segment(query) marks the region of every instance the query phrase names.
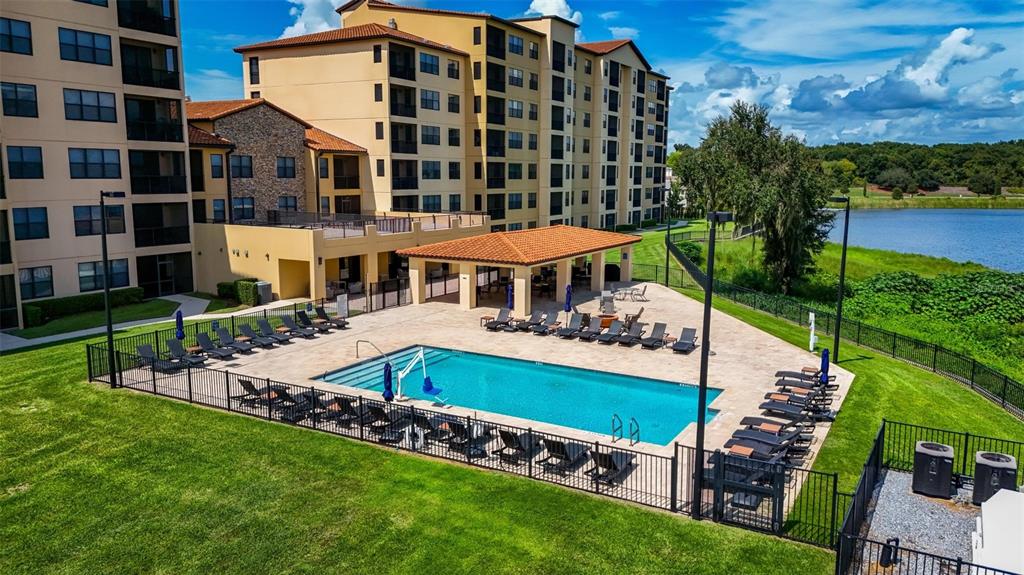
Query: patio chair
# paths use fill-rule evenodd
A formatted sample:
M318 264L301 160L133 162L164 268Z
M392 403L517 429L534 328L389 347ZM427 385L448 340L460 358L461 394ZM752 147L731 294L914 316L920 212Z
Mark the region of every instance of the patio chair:
M259 335L249 324L240 324L238 328L242 335L248 337L250 342L265 348L271 348L278 342L273 338Z
M582 444L569 442L569 443L545 437L542 441L548 455L538 462L547 471L562 475L574 470L585 462L588 456L588 447Z
M642 306L639 311L635 314L626 314L624 321L624 328L628 330L632 327L633 324L637 323L640 318L645 310Z
M548 313L543 322L533 326L529 329L536 335L545 336L554 331L559 322L557 313Z
M695 350L696 348L697 337L695 328L684 328L677 340L672 344L671 348L673 352L688 354Z
M298 398L295 403L282 409L279 417L283 421L296 424L308 418L313 418L319 406L316 400L321 392L314 390L308 390L299 394Z
M318 318L331 325L339 329L346 329L349 323L346 319L339 317L333 317L329 316L323 306L315 306L315 312Z
M634 287L632 291L629 295L632 301L638 301L645 302L649 301L646 296L647 284L644 284L642 288L638 289Z
M255 345L250 343L237 341L225 327L221 327L216 330L218 341L222 347L229 347L243 353L251 352L255 347Z
M271 338L275 340L279 343L289 342L293 336L288 333L281 333L274 330L267 319L257 319L257 325L262 336Z
M274 396L273 392L281 386L266 386L257 388L253 382L249 379L239 378L238 383L242 388L244 393L238 395L228 396L230 400L238 401L240 405L250 407L258 405L269 405Z
M590 318L588 326L584 329L582 329L575 334L579 339L581 341L588 342L592 341L602 333L603 329L601 326L602 321L600 317L594 316Z
M301 326L310 329L316 329L320 334L330 333L331 326L323 322L315 322L311 320L304 310L297 310L296 316Z
M498 449L494 450L492 454L498 456L500 461L503 463L517 466L533 458L539 450L540 446L540 442L538 437L529 433L517 434L509 430L503 429L499 429L498 431L502 446Z
M809 416L801 419L789 420L781 420L755 416L748 416L741 419L740 425L748 429L779 433L795 430L802 430L810 433L815 428L815 424Z
M660 322L656 322L653 327L651 334L647 337L640 340L643 349L657 349L663 347L665 343L665 337L667 330L667 324Z
M758 442L735 438L731 438L724 443L724 448L732 450L738 447L743 455L755 459L767 459L779 454L782 454L786 459L790 460L799 459L806 456L808 449L807 447L799 447L789 443L777 445L769 445Z
M776 381L775 385L779 388L788 389L819 390L823 390L827 392L831 392L838 389L838 384L822 384L817 382L804 380L796 380L783 378Z
M450 450L463 454L470 458L487 457L487 451L481 446L491 441L494 427L478 424L470 426L460 420L452 419L446 424L451 434L448 441L448 446Z
M182 344L181 341L175 338L171 338L165 341L171 358L182 364L192 367L199 366L206 362L206 358L199 355L188 353Z
M179 370L185 366L185 364L170 361L159 358L155 352L152 346L148 344L137 346L137 353L143 360L145 365L147 365L154 371L162 373L172 373Z
M556 335L561 338L566 339L577 336L582 324L582 314L574 313L571 317L567 326L560 328L556 331Z
M229 348L215 345L208 334L204 332L199 332L196 336L196 340L205 354L209 357L213 357L220 360L224 360L231 359L236 350Z
M288 329L290 334L304 337L308 339L314 338L316 334L316 330L299 326L290 315L282 315L281 318L282 324Z
M614 343L615 339L623 333L623 323L618 320L613 321L605 332L597 336L596 338L599 343L608 344Z
M809 418L815 421L834 421L836 413L828 409L817 408L813 406L800 405L775 401L766 401L759 405L759 409L763 410L765 414L774 417L791 420Z
M644 333L643 324L635 322L627 332L617 337L614 341L620 344L620 345L631 346L635 345L641 341L643 333Z
M774 392L768 392L764 395L764 399L781 402L790 403L803 406L825 407L832 404L832 397L814 393L810 395L801 395L776 391Z
M769 433L756 430L740 429L733 432L732 438L747 441L751 441L765 444L771 446L780 446L790 444L796 445L813 443L813 436L803 431L797 430L785 432L779 434Z
M820 382L820 372L812 372L792 371L780 370L775 373L775 376L781 378L805 381L810 382ZM828 381L832 383L836 379L835 375L829 375Z
M378 434L380 443L400 443L404 437L404 432L398 431L408 423L408 415L404 413L400 415L393 415L395 411L388 411L380 406L374 405L367 406L368 418L361 424L368 428L371 433Z
M334 422L344 428L350 428L353 423L360 423L367 418L368 412L365 408L360 410L351 398L337 396L326 402L321 398L318 399L320 409L314 417L317 422L321 421Z
M423 413L415 412L412 417L413 426L422 431L422 435L425 445L431 441L442 442L452 433L445 427L441 426L447 422L447 418L435 415L429 417Z
M606 454L595 449L590 449L590 455L594 463L593 467L585 472L596 483L605 484L610 486L621 480L628 471L635 465L633 461L634 457L629 453L614 451Z
M544 320L545 314L543 310L534 310L529 317L510 322L511 331L530 331L534 327L542 324Z
M511 310L508 308L501 308L498 314L494 319L489 321L484 324L485 329L489 331L497 331L509 325Z

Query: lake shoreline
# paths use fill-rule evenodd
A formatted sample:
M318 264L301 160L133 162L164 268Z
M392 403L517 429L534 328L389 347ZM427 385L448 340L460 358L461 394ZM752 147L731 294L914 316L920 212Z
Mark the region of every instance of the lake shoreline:
M1015 197L1011 198L1003 197L991 198L961 197L925 197L910 199L895 200L890 198L867 197L851 195L851 208L867 210L880 209L963 209L980 210L1003 209L1024 209L1024 197Z

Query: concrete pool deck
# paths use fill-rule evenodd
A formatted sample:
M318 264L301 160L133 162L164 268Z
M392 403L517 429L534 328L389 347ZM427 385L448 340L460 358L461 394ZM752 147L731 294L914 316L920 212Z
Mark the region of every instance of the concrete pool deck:
M489 333L479 326L482 315L497 315L493 306L461 311L451 295L426 302L357 316L351 320L350 329L319 336L311 340L295 340L286 346L260 351L225 362L213 362L210 367L245 375L380 399L380 393L315 381L320 375L377 355L369 345L360 345L357 358L356 340L369 340L385 352L419 344L692 384L699 380L700 347L688 356L662 349L655 351L566 340L523 333ZM805 365L818 365L819 357L718 311L712 311L712 353L709 366L709 386L724 390L710 406L719 412L707 426L707 448L720 448L745 416L759 415L765 393L775 390L776 370L796 370ZM655 321L667 323L671 335L678 335L684 326L701 329L702 303L657 284L645 283L648 302L616 302L619 317L645 309L640 321L651 326ZM589 441L609 442L611 432L602 434L453 406L444 408L454 414L476 416L498 423L519 426ZM839 386L831 409L839 409L854 375L834 365L832 371ZM579 311L593 313L599 308L595 293L580 292L573 297ZM641 442L632 449L669 456L673 447ZM690 424L675 438L678 443L695 445L695 424ZM818 425L811 456L815 455L831 425ZM561 310L560 303L534 297L534 309ZM427 401L409 400L410 405L438 410ZM620 414L628 421L629 415L636 416L643 431L643 414Z

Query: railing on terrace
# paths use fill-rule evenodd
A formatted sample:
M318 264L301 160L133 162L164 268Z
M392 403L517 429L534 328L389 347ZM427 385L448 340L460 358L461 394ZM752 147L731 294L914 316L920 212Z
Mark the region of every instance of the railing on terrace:
M460 227L469 227L482 226L485 220L486 212L438 212L434 213L409 211L377 214L340 214L303 212L280 210L268 210L264 217L248 219L236 219L234 224L239 225L300 228L305 229L324 229L326 238L330 239L366 236L366 226L375 225L378 234L410 233L413 229L413 223L419 221L423 231L452 229L457 221ZM204 223L227 223L222 220L207 219Z

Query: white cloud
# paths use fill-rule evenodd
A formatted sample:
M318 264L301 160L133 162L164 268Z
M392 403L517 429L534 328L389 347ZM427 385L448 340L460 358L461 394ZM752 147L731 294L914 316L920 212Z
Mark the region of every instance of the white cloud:
M532 0L526 13L534 15L552 15L561 17L571 21L577 24L581 24L583 19L583 15L580 11L571 9L567 0Z
M973 30L960 27L954 30L944 39L936 49L931 52L919 66L908 68L904 73L905 78L917 84L923 94L933 97L944 97L946 92L945 82L948 70L954 65L970 63L987 57L996 51L1001 51L1001 47L990 45L977 45L969 43L974 34Z
M608 11L599 14L598 16L601 20L608 21L618 19L621 15L621 11Z
M186 72L185 82L186 86L186 95L196 101L238 98L242 96L243 83L241 76L234 76L222 70L216 69L200 69L193 73Z
M613 38L619 39L623 39L627 38L632 39L636 39L639 35L639 30L632 27L613 27L608 28Z

